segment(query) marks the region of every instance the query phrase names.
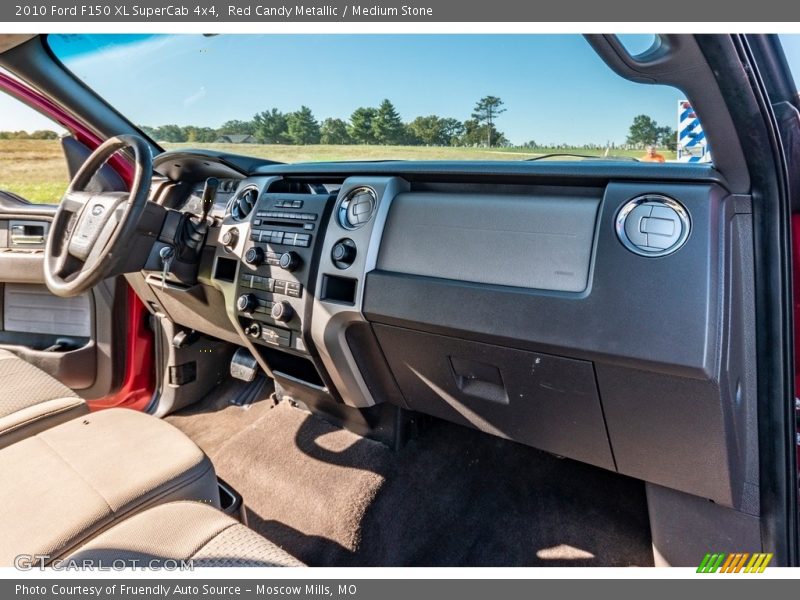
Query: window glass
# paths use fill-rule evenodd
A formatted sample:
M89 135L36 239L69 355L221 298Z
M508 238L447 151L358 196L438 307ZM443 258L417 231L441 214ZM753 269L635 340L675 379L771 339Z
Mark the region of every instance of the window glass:
M632 56L636 56L644 53L654 47L658 40L658 37L654 34L618 34L617 37L627 51Z
M63 195L69 180L66 160L62 152L59 137L66 132L62 127L7 93L0 91L0 192L9 192L34 203L57 203Z
M404 159L431 160L528 160L554 154L560 159L579 159L585 156L624 160L677 160L680 91L673 88L636 84L614 75L580 35L52 35L48 38L51 49L70 70L165 148L208 147L284 161ZM654 40L652 36L623 36L629 47L647 49Z

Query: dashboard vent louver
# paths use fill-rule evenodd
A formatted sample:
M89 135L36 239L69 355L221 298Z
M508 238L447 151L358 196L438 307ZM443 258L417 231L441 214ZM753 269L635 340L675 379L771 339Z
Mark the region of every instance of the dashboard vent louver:
M373 215L377 206L377 197L375 191L371 188L364 186L351 189L340 203L338 209L338 219L340 224L344 229L353 230L358 229L369 221Z
M248 217L255 206L258 199L258 189L252 186L245 188L235 196L231 204L230 213L233 218L238 221L242 221Z

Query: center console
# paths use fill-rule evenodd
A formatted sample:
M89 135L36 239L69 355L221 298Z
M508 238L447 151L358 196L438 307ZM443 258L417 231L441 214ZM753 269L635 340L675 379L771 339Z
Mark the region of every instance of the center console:
M244 243L236 288L236 315L245 333L255 343L305 354L309 352L303 337L303 325L310 317L320 239L328 217L328 207L332 204L330 196L323 194L265 193L260 196L252 213L248 238ZM237 240L223 239L223 243L235 243Z

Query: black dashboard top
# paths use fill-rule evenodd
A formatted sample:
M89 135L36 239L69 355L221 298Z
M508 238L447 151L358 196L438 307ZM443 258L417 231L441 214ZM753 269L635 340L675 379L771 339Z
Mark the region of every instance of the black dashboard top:
M655 180L667 182L710 182L724 184L724 178L713 166L682 163L671 163L661 164L596 160L588 161L557 161L537 162L515 161L398 161L325 162L263 165L257 168L252 174L318 177L329 176L400 176L410 180L441 178L478 179L527 176L553 180L569 179L572 183L581 180L586 183L604 184L611 180Z
M154 158L154 169L157 173L174 181L199 181L211 176L222 178L231 178L242 177L254 172L258 169L267 166L281 164L276 162L249 156L240 155L205 149L182 149L163 152Z
M555 183L568 180L574 184L579 181L587 185L604 185L610 181L644 181L716 183L727 187L725 179L712 165L680 163L644 163L608 160L576 161L416 161L393 160L375 161L311 162L287 164L254 157L227 153L206 149L182 149L162 153L155 158L154 165L156 172L174 181L201 181L207 177L232 178L256 175L320 178L329 177L342 179L351 176L398 176L411 180L482 180L525 177L533 177Z

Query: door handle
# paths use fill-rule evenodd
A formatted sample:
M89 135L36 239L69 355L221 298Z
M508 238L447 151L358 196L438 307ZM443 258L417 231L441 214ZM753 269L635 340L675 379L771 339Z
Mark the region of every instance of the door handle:
M37 246L42 246L45 242L45 225L41 224L21 223L12 223L10 227L10 241L12 247Z
M30 235L12 234L11 241L13 246L30 245L42 245L44 242L44 235Z

